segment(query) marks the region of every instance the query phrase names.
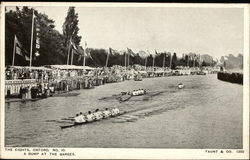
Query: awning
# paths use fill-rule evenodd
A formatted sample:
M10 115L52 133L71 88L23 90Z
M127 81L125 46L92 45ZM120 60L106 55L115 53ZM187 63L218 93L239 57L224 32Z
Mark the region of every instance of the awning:
M69 65L48 65L52 68L60 69L64 70L68 69L73 70L94 70L94 68L87 66L83 66Z

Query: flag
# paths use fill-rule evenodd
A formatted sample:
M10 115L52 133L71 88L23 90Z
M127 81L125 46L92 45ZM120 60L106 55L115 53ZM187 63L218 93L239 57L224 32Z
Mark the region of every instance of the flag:
M111 47L109 51L110 51L110 54L115 55L116 54L120 54L120 51L112 49Z
M129 48L127 48L128 52L128 54L132 56L133 58L135 55L135 53Z
M88 58L91 58L92 59L90 52L91 50L89 48L85 48L85 53L83 47L75 44L72 42L71 41L72 47L72 54L76 54L79 55L78 61L80 61L80 59L84 56Z
M77 50L76 44L73 42L72 41L70 38L70 43L74 50Z
M141 50L138 52L138 53L141 58L145 59L148 55L145 51Z
M14 38L15 46L15 53L21 56L27 61L29 61L30 60L28 56L26 56L27 51L25 50L16 36L15 34L15 40Z
M159 53L155 50L155 54L151 56L154 58L157 56L158 56Z

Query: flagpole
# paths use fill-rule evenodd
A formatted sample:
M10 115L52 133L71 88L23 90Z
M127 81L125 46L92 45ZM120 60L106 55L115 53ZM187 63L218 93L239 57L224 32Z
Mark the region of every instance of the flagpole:
M85 42L84 54L83 59L83 66L85 66L85 55L87 52L86 53L87 45L86 40Z
M109 50L107 54L106 60L106 64L105 65L107 69L109 56L110 49L109 47Z
M164 51L163 56L163 69L165 66L165 59L166 53Z
M129 65L129 58L130 54L128 52L128 67Z
M201 57L199 53L199 66L201 69Z
M70 48L71 44L70 41L71 43L71 38L70 38L68 46L68 50L67 61L67 65L69 64L70 52Z
M172 63L172 56L170 52L170 69L171 71Z
M125 70L126 68L126 52L124 52L125 60Z
M83 62L83 66L85 66L85 49L84 51Z
M153 57L153 66L154 68L155 58L155 57Z
M166 52L164 52L163 57L164 55L163 60L163 78L165 75L165 60Z
M71 66L73 64L73 60L74 54L73 50L71 50Z
M196 54L193 59L193 67L195 67L195 64Z
M32 59L32 53L33 43L33 39L34 25L34 11L33 9L32 18L32 25L31 36L31 40L30 53L30 69L31 71Z
M14 66L15 57L16 43L16 36L15 34L14 40L14 44L13 47L14 45L13 50L13 55L12 66Z

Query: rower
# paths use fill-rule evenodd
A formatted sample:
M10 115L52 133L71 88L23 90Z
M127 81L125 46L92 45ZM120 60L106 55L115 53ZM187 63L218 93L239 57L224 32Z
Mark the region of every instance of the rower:
M94 115L90 112L92 111L88 111L88 114L86 115L87 119L87 122L90 122L94 120Z
M86 121L85 116L81 113L83 112L80 112L79 119L81 123L85 123Z
M106 118L110 117L111 115L111 113L108 109L107 107L103 112L103 117Z
M111 109L111 116L117 116L115 115L119 114L119 109L118 108L115 108Z
M98 110L100 109L96 109L95 111L96 112L92 114L95 116L95 120L99 120L103 118L102 113Z
M80 118L78 114L76 114L76 116L74 118L74 122L77 123L81 123L81 122Z
M115 108L114 111L116 115L120 113L120 110L117 108Z
M139 93L140 95L143 94L142 89L139 89Z
M135 96L137 95L137 91L135 89L133 92L134 97Z

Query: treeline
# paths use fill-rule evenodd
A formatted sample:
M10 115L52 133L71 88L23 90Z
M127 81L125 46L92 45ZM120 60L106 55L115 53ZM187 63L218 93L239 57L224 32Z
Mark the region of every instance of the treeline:
M49 64L65 64L67 57L67 49L64 44L66 38L56 30L54 28L54 21L44 14L40 13L36 10L33 11L36 16L34 23L35 24L33 29L35 33L38 25L39 27L40 31L40 47L39 51L40 55L35 57L36 47L36 43L33 42L32 65L37 66ZM21 45L22 50L27 57L30 57L31 34L32 26L33 9L27 8L29 7L24 7L20 8L16 7L16 11L9 11L5 10L5 59L6 65L11 65L12 61L14 45L14 40L15 34ZM27 65L30 63L22 56L16 53L15 60L15 65ZM37 39L36 35L37 34L33 34L34 41Z
M226 69L230 70L231 69L243 69L243 56L242 54L238 54L238 56L235 56L231 54L227 55L229 56L223 56L221 57L221 61Z
M77 35L79 30L78 25L78 16L73 7L69 7L69 10L63 26L63 35L55 29L54 20L50 19L46 14L39 13L38 11L31 8L26 7L18 8L17 6L15 11L11 10L5 10L5 61L6 65L11 65L13 58L14 39L15 34L22 46L23 53L28 57L30 56L31 33L33 13L33 11L35 16L33 28L34 32L33 36L32 65L37 66L57 64L67 64L67 61L70 62L69 58L73 56L68 56L70 43L73 42L75 45L79 45L81 41L81 37ZM181 57L177 57L176 53L169 53L167 52L141 56L139 53L135 53L130 50L121 52L113 50L114 52L110 53L108 49L104 49L88 48L89 55L86 59L85 64L89 66L96 66L103 67L106 63L108 53L109 53L108 66L119 65L129 65L136 64L150 66L157 66L161 67L164 66L169 67L171 62L171 68L175 68L177 66L188 66L192 67L195 66L214 66L216 63L210 55L199 55L194 53L184 54ZM15 65L22 66L29 65L29 61L22 56L16 53L15 60ZM83 65L83 56L75 53L72 64L77 65ZM35 41L37 37L36 31L39 31L39 48L37 51ZM34 53L39 52L39 55Z

